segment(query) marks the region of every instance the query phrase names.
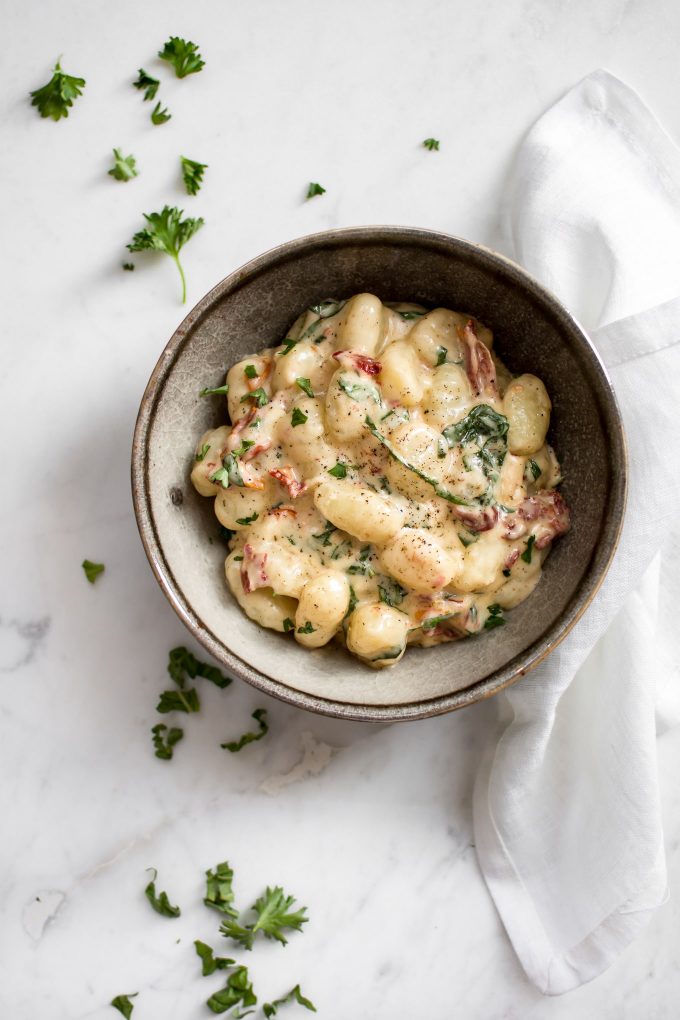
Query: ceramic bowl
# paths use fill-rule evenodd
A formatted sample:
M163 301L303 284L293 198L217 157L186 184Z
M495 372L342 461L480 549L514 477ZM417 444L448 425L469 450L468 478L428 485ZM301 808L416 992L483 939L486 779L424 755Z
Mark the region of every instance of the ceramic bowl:
M573 627L601 584L617 544L625 504L626 460L622 422L608 378L585 332L555 298L514 263L476 244L427 230L397 227L359 227L301 237L260 256L224 279L194 307L171 338L152 373L142 400L134 436L132 470L134 506L141 537L152 568L168 600L197 640L234 676L301 708L349 719L402 720L429 716L469 705L508 686L542 660ZM227 368L248 354L278 343L302 309L328 296L343 298L366 290L386 301L405 300L470 312L493 329L498 352L513 373L533 372L545 382L554 406L549 438L562 462L565 479L561 490L572 511L572 530L554 544L538 587L525 602L508 614L507 625L463 641L427 649L410 648L398 666L375 672L334 644L310 653L285 636L261 628L244 616L226 586L223 569L225 554L211 500L198 496L189 481L196 438L206 429L225 422L224 398L198 398L200 387L221 385Z

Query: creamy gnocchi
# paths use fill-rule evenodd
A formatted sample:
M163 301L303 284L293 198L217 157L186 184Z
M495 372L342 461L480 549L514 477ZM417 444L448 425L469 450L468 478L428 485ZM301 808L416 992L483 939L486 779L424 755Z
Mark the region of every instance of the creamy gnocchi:
M542 381L531 373L513 377L494 352L492 332L470 315L406 303L384 304L373 294L358 294L346 301L326 300L308 309L297 319L280 345L244 359L229 369L224 386L203 393L225 393L231 423L206 432L197 443L191 479L199 494L214 498L215 512L230 541L225 567L227 584L246 615L267 628L288 633L306 648L318 648L335 639L366 664L378 668L396 664L409 644L427 646L455 640L504 625L506 612L532 593L553 539L569 529L569 512L556 487L561 479L559 462L546 439L552 405Z

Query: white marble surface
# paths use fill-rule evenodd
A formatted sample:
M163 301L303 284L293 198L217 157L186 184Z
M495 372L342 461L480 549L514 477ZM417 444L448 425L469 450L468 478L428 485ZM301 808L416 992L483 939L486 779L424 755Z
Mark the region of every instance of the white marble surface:
M290 237L329 227L375 222L427 225L496 245L503 179L520 137L546 106L589 70L604 65L638 88L677 140L680 136L679 6L665 0L601 0L596 5L514 0L503 2L269 0L95 4L86 0L37 5L5 0L2 70L4 363L2 409L5 476L0 535L4 581L0 595L2 830L0 845L0 1013L15 1020L115 1017L107 1003L117 993L139 991L133 1020L189 1020L209 1015L202 1003L221 980L200 978L191 942L198 937L217 945L217 917L201 906L202 870L227 857L235 867L238 901L247 906L267 883L281 883L308 906L311 922L287 947L260 945L248 958L261 1002L300 982L327 1020L427 1017L469 1020L676 1019L680 994L677 881L680 876L680 795L676 781L680 732L667 733L658 746L672 898L606 975L561 999L544 999L525 979L480 877L471 837L471 787L481 746L496 722L494 702L449 717L384 729L305 716L236 683L226 692L202 688L204 711L186 722L187 735L170 764L154 759L148 737L169 648L188 639L154 582L136 534L129 498L129 447L136 408L151 367L182 314L175 271L166 259L122 273L123 246L141 225L141 212L177 202L208 223L186 250L190 304L241 262ZM65 70L85 76L88 86L66 122L41 121L26 100L61 52ZM199 41L208 66L194 78L172 81L152 54L174 33ZM261 786L301 760L306 733L339 749L322 771L268 793ZM140 65L163 78L161 93L174 118L159 128L129 81ZM239 733L260 704L270 710L271 734L236 757L219 749L219 742ZM141 894L151 865L184 914L174 922L155 916ZM201 194L188 199L177 186L179 153L211 164ZM106 176L114 144L136 155L142 175L127 185ZM106 562L106 573L92 589L79 569L83 556ZM307 181L323 182L328 194L305 204ZM442 139L439 154L418 145L429 134Z

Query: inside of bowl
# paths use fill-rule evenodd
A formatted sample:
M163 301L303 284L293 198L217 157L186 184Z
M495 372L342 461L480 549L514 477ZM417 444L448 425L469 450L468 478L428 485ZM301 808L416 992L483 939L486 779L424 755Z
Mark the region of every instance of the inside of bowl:
M146 475L152 523L170 584L174 584L188 610L217 643L260 673L293 690L349 705L399 706L441 698L524 664L528 648L534 660L542 656L597 582L597 558L607 555L606 525L611 516L615 456L611 440L618 427L605 376L588 349L587 341L571 318L513 265L465 242L417 231L382 235L376 230L373 235L300 242L254 262L238 277L230 277L205 299L193 320L176 338L151 407ZM374 292L384 301L402 300L470 312L492 328L500 355L513 372L533 372L544 380L554 405L549 437L564 468L562 491L572 511L572 530L554 545L535 593L508 615L506 626L467 640L428 649L410 649L396 668L374 672L335 646L309 653L288 637L264 630L246 618L226 588L223 570L225 551L210 500L198 496L189 482L195 440L204 430L225 422L224 398L198 399L199 389L220 384L229 365L242 357L279 342L301 310L325 297L343 298L362 291Z

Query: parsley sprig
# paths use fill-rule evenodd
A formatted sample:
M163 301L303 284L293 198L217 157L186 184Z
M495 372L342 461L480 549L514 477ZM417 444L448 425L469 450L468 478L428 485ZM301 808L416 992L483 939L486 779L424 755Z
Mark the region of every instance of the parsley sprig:
M81 95L86 83L83 78L69 75L62 71L59 58L56 62L51 80L39 89L30 92L31 100L31 105L37 107L41 117L46 118L50 117L55 121L68 116L74 100Z
M202 217L182 219L183 211L175 207L164 206L161 211L143 215L148 226L135 234L131 243L127 245L128 251L135 252L150 250L164 252L172 258L178 269L182 283L182 304L186 303L186 278L178 255L182 248L204 224Z
M183 78L190 74L200 72L205 65L196 44L178 37L170 37L158 53L159 57L173 65L177 78Z
M155 751L155 756L162 760L171 760L174 752L174 746L183 738L184 734L182 728L172 727L168 728L165 724L159 723L152 727L152 738Z
M137 176L136 161L135 157L131 155L124 157L120 149L113 148L114 163L113 167L107 173L116 180L126 182Z
M167 109L162 107L160 101L158 101L151 114L151 120L154 125L161 125L170 120L172 116Z
M227 861L216 864L215 869L209 869L205 872L206 878L206 892L203 900L204 904L234 919L238 918L238 912L233 906L234 899L233 884L233 870Z
M203 182L204 172L209 166L182 156L180 156L182 175L187 194L194 196L198 193Z
M144 92L143 101L150 101L154 99L160 84L159 80L152 77L141 67L138 71L138 77L133 83L133 87Z
M294 1001L307 1009L316 1013L316 1008L312 1002L302 994L301 988L298 983L294 988L283 997L272 1001L271 1003L264 1003L262 1008L266 1020L268 1020L276 1015L278 1011L278 1007Z
M252 908L256 915L256 921L243 925L235 920L225 921L220 928L222 934L238 942L247 950L251 950L258 932L262 933L264 937L278 941L283 945L288 944L284 931L301 931L302 925L308 921L305 907L295 911L291 910L295 902L295 897L286 895L281 887L267 887L264 895L258 898Z
M156 892L155 882L157 877L157 872L155 868L148 869L153 872L153 878L147 885L144 892L147 899L155 911L163 916L171 918L176 918L180 916L181 912L179 907L170 904L168 896L166 892L162 890L158 895Z

